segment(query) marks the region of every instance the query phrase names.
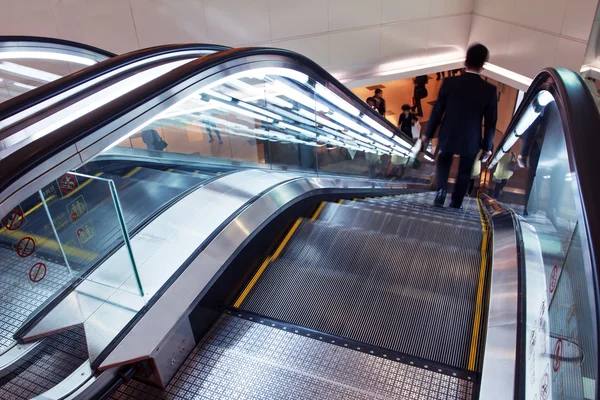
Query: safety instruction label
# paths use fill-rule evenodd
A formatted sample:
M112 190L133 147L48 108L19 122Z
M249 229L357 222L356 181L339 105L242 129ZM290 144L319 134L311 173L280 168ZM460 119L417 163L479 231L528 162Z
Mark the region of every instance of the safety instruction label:
M84 197L81 195L74 200L67 204L66 209L67 209L67 213L70 217L71 222L75 222L78 219L85 215L88 211L88 209Z
M76 232L80 245L84 245L91 240L92 240L95 235L95 230L93 225L91 221L87 221L78 228Z

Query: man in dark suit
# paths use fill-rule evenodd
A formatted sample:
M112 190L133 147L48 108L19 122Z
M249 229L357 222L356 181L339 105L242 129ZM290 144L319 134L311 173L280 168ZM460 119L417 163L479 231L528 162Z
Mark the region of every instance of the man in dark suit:
M496 87L481 78L480 73L489 57L488 49L480 44L475 44L468 49L465 62L466 71L462 75L446 79L440 89L439 96L431 115L426 133L422 138L426 149L427 142L433 138L437 129L441 125L438 144L439 152L437 160L437 194L434 202L436 206L442 207L445 201L449 175L454 155L460 155L460 162L454 190L451 200L450 207L461 208L463 199L468 188L471 170L480 150L482 151L482 158L488 158L491 154L497 118L497 100ZM482 138L482 123L484 127Z

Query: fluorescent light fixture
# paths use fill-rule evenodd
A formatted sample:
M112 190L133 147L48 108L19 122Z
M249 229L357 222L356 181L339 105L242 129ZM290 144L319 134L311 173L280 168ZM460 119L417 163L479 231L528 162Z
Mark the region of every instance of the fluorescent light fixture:
M414 146L411 145L411 144L400 137L396 135L394 135L393 138L393 140L402 146L407 149L409 149Z
M346 127L354 130L361 133L368 134L371 132L368 129L352 120L336 112L332 112L334 113L329 117L332 119Z
M394 135L393 133L371 118L363 114L362 116L361 114L361 119L374 129L388 137L392 138Z
M387 153L391 152L391 149L388 147L378 143L374 143L374 146L379 149Z
M267 117L257 113L237 107L230 103L217 100L213 99L210 99L209 104L215 104L219 108L223 108L234 112L243 115L263 121L272 122L273 120Z
M360 111L338 96L321 84L317 83L315 87L315 92L324 98L331 103L335 105L341 109L358 118Z
M537 100L539 104L543 107L550 103L550 102L554 101L554 97L551 94L551 93L545 90L541 90L543 91L540 91L537 97Z
M259 79L264 80L266 75L271 75L285 77L291 79L300 83L304 84L308 83L309 77L305 74L301 72L294 70L286 68L274 67L268 67L252 70L247 72L247 76Z
M13 82L13 85L18 87L23 88L30 90L36 89L38 87L30 85L19 82Z
M275 89L283 95L303 105L308 108L324 112L329 112L329 108L322 104L315 101L315 99L308 96L295 89L280 81L276 81L272 83L275 87Z
M211 90L208 90L204 91L204 94L211 95L209 96L228 102L230 102L234 99L231 97Z
M194 51L181 51L157 56L138 61L110 71L84 83L76 86L64 92L54 96L32 107L30 107L1 121L0 122L0 129L13 124L45 108L77 93L87 88L125 71L153 62L164 59L172 58L176 56L179 57L188 55L192 57L189 61L193 60L200 54L206 54L213 53L213 51L200 52Z
M178 60L139 73L131 76L101 90L69 106L64 108L8 137L3 142L7 149L25 140L32 141L44 136L56 130L78 118L91 112L109 102L123 95L185 63L191 60Z
M498 66L487 62L484 66L484 75L486 70L512 80L528 87L532 84L533 79Z
M391 147L393 144L389 139L381 137L381 136L377 134L373 134L369 137L374 140L376 140L375 141L388 146Z
M10 62L0 62L0 70L10 73L34 79L40 81L44 82L48 82L53 81L60 78L61 76L52 73Z
M434 159L429 156L425 154L424 157L424 159L430 162L434 162Z
M309 112L308 110L302 109L298 111L301 115L312 121L316 121L318 124L329 127L338 131L342 131L345 129L344 128L327 119L324 118L313 112Z
M282 122L280 122L276 125L280 126L285 129L289 129L294 130L307 136L315 138L317 137L317 134L313 132L307 130L293 125Z
M371 139L370 141L369 138L363 136L350 130L343 132L347 135L357 140L361 141L365 143L371 143Z
M92 59L80 56L50 52L38 51L7 51L5 52L0 52L0 59L34 59L53 60L69 62L89 66L98 62Z
M240 106L256 112L260 113L277 120L281 120L284 118L279 115L251 104L241 101L239 101L238 104Z

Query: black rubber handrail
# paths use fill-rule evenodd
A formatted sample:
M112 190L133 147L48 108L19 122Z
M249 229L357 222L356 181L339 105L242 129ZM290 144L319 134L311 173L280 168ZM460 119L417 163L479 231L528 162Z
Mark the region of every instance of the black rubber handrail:
M413 140L376 112L320 66L311 60L297 53L282 49L262 48L241 48L217 52L188 63L142 86L53 132L38 139L15 151L0 162L0 192L5 190L22 176L65 149L87 137L101 128L166 92L214 68L217 69L225 63L231 68L236 61L242 65L272 61L284 62L305 73L316 81L349 97L355 107L364 114L381 123L397 135L412 143Z
M146 59L166 54L188 50L197 50L202 49L216 52L229 49L228 47L210 44L179 44L173 45L156 46L136 51L113 57L53 81L1 103L0 104L0 120L3 120L31 107L82 84L110 72L136 62Z
M36 44L56 45L61 46L70 47L74 49L79 49L94 53L109 58L114 57L116 54L106 50L90 45L68 40L55 38L32 36L10 35L0 35L0 43L14 42L19 44L24 43L28 43L32 46Z
M594 295L597 315L595 320L600 321L600 297L598 279L600 266L597 258L600 254L600 189L597 173L597 150L600 146L600 115L590 92L580 76L574 72L566 69L547 68L538 74L531 85L507 129L504 137L491 159L495 159L514 130L517 124L540 91L545 90L551 93L556 102L563 128L571 169L574 171L583 205L582 210L586 234L590 248L593 276ZM600 332L597 332L598 336L596 340L600 343ZM597 387L595 399L600 394ZM596 379L600 380L600 373ZM520 381L523 386L525 381Z

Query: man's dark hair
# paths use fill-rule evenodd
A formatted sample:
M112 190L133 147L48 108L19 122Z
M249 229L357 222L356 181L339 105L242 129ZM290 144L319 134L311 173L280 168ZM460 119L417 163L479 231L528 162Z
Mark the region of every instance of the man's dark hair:
M378 88L375 90L375 93L376 95L382 93L382 89Z
M410 105L406 104L402 105L401 109L404 111L409 111L411 109Z
M369 97L366 99L366 103L370 105L372 103L374 106L376 103L376 102L374 98L373 97Z
M489 58L489 53L488 49L483 45L478 43L471 46L467 51L465 65L467 68L476 70L478 71L482 69L485 62L487 62Z

